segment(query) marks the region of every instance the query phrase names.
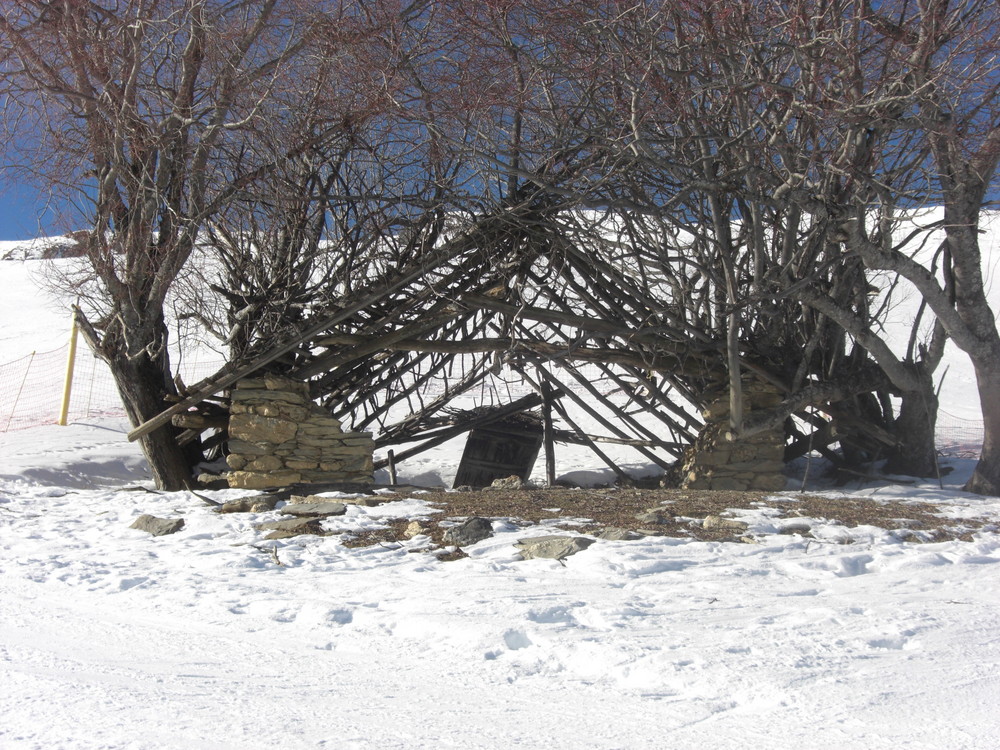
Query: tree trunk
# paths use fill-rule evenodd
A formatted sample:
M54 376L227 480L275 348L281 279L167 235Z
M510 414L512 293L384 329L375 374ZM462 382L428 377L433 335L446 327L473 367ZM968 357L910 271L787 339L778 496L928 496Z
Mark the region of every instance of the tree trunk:
M885 473L922 477L936 476L938 470L936 456L935 432L938 400L933 388L933 382L928 375L920 373L922 389L903 392L899 415L894 423L892 432L899 442L898 446L892 453L884 468Z
M168 406L165 396L176 392L169 375L169 367L164 356L161 361L154 361L143 355L133 360L122 354L107 360L131 424L136 426L158 414ZM197 445L192 450L179 446L176 441L178 429L168 424L142 437L139 442L150 469L156 488L167 491L175 491L190 488L193 483L193 468L197 461Z
M1000 398L1000 362L983 363L974 360L984 425L984 436L981 455L973 474L963 489L981 495L1000 496Z

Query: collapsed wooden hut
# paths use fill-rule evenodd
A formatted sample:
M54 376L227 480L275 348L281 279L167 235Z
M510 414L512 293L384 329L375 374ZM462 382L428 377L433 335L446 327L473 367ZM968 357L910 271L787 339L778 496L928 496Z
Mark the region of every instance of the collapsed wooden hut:
M599 220L567 222L553 209L529 203L453 226L429 241L415 241L402 261L323 308L310 310L301 329L185 391L184 398L130 433L131 440L171 422L186 429L182 441L219 427L229 393L239 382L266 372L308 384L308 398L352 433L371 432L380 455L374 469L389 463L382 452L391 449L397 463L457 436L535 409L542 420L549 483L555 479L551 456L554 443L569 442L587 445L623 483L635 480L603 448L610 444L629 445L643 461L680 486L735 489L779 489L785 486L781 468L787 453L825 447L839 436L829 419L808 408L852 399L855 393L820 394L817 399L797 399L788 393L790 363L760 357L751 344L725 331L733 322L711 279L680 289L660 258L645 257ZM851 433L876 444L883 437L874 426L866 423ZM828 433L826 443L801 431L787 416L799 413L808 431ZM457 409L460 397L479 392L475 408ZM581 417L601 431L583 429Z

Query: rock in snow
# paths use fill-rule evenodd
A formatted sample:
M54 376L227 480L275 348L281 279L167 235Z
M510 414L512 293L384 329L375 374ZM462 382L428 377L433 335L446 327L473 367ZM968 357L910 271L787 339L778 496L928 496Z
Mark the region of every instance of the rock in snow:
M736 520L723 518L716 515L708 515L703 521L702 527L707 530L714 530L738 532L745 532L748 528L748 524Z
M445 545L454 545L460 547L470 546L494 535L491 521L485 518L473 516L457 526L447 529L444 533L443 537Z
M285 505L279 510L282 514L300 517L324 517L345 515L347 506L343 503L329 501L331 502L298 503Z
M282 539L305 534L312 535L321 535L325 533L318 519L314 517L296 518L284 520L264 522L257 525L258 529L271 532L264 538L269 539Z
M261 512L265 512L274 509L280 500L279 495L269 494L260 494L258 495L246 496L225 502L219 509L218 513Z
M584 550L596 541L586 537L572 537L557 535L546 536L521 539L515 545L524 559L543 558L560 560Z
M160 518L147 514L143 514L137 518L130 528L147 532L154 536L163 536L175 533L184 527L185 523L183 518L170 519Z

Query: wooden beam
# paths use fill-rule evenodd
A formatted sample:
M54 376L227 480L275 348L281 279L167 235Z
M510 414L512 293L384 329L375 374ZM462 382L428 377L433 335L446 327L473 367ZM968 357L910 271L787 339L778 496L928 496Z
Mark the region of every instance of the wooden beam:
M633 482L632 478L625 472L591 440L587 434L581 430L579 426L569 417L567 412L560 404L556 403L554 407L560 414L562 418L592 451L618 476L619 480L623 486L631 486Z
M548 371L540 367L538 371L546 381L555 385L557 389L563 392L582 409L601 424L606 429L624 439L628 439L628 435L614 425L607 419L593 408L585 399L570 389L562 388L560 382ZM602 395L573 367L567 367L570 374L587 390L597 403L603 403L615 412L619 410L612 404L608 404L606 398ZM669 469L671 464L642 446L636 446L637 451L664 469ZM629 417L623 420L633 422L633 428L639 431L645 431L650 438L656 437ZM533 382L522 368L516 368L528 382Z
M693 360L703 364L707 362L713 367L717 365L720 354L718 346L714 344L702 344L690 340L678 341L669 339L655 332L632 328L627 325L593 317L588 317L552 310L523 305L515 305L479 294L466 294L461 297L460 302L476 307L488 309L522 319L568 325L592 333L622 338L626 340L654 344L661 356L674 356L679 367L685 367L688 360Z
M173 425L181 428L194 429L201 431L208 429L223 429L228 427L229 419L229 415L207 415L198 413L187 412L175 415L170 419Z
M294 371L293 376L304 380L346 363L357 360L384 349L391 349L393 344L422 334L439 327L463 313L447 302L428 312L427 316L393 331L377 336L365 337L364 342L323 355L307 365Z
M671 441L632 439L628 439L587 434L585 440L574 432L555 429L553 433L556 442L582 444L589 445L589 441L597 443L602 443L635 447L653 447L666 449L676 452L680 455L687 446L687 444Z
M131 442L167 424L174 415L184 411L211 396L234 385L238 381L293 350L305 341L312 339L333 326L389 295L426 274L427 270L449 260L464 250L464 246L456 247L449 246L448 250L437 253L399 274L391 280L369 292L358 297L355 301L310 327L301 334L258 357L249 363L231 372L215 376L196 385L191 395L135 427L127 436Z

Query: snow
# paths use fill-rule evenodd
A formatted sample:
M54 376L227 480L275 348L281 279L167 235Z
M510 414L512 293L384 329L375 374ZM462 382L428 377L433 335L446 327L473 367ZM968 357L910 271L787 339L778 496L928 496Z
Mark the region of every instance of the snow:
M825 519L803 517L815 538L780 531L790 523L764 508L732 514L748 523L753 545L656 537L627 542L599 541L563 562L520 559L513 545L522 537L561 532L494 521L495 536L468 548L466 559L444 563L419 550L425 540L350 549L336 536L267 540L252 525L279 513L220 515L191 492L150 492L145 466L122 421L107 419L0 434L0 748L702 748L991 748L1000 729L1000 622L995 615L1000 596L1000 500L960 492L972 461L955 458L941 488L936 481L813 491L868 500L935 503L955 524L984 516L993 522L967 540L917 544L875 526L846 527ZM0 363L43 347L53 325L56 346L66 337L65 317L31 287L30 262L0 264L7 298L0 310ZM436 513L415 491L379 507L348 506L348 515L323 522L330 530L372 528L390 517ZM460 440L400 464L401 481L428 484L453 477ZM561 451L560 471L600 480L608 471L581 448ZM179 534L155 538L128 526L145 513L186 520ZM975 414L975 391L967 387L946 391L946 410ZM202 493L219 502L246 493L229 490Z
M0 281L4 290L0 297L0 363L4 363L29 355L34 351L47 352L64 344L69 338L71 323L70 300L60 303L40 288L48 261L30 260L22 262L0 262ZM7 243L0 242L0 247Z
M265 542L250 524L277 513L219 515L190 492L162 494L122 487L74 488L60 478L67 459L40 458L58 483L7 475L0 483L1 608L0 613L0 744L4 747L288 747L540 747L568 748L701 747L709 737L715 747L989 748L1000 724L994 708L1000 693L1000 630L996 618L1000 537L990 530L969 541L912 545L875 526L846 529L808 518L817 540L781 533L766 512L742 512L758 544L709 543L669 538L597 543L563 562L518 559L513 542L536 533L498 520L494 537L469 548L469 559L445 563L399 544L348 550L334 535ZM967 496L953 488L960 476L947 485L859 491L885 500L936 500L964 513L1000 518L1000 501ZM326 522L330 528L364 528L384 517L432 512L418 496L373 508L350 505L347 516ZM127 527L141 513L186 519L185 529L158 539ZM33 438L68 441L57 427L46 427ZM94 438L78 428L80 444ZM216 500L240 494L219 490Z

